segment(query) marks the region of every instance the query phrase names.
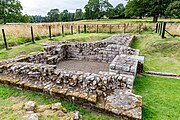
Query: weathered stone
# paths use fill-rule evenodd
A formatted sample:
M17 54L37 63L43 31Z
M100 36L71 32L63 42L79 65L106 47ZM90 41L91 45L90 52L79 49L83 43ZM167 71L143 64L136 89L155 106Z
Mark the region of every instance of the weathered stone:
M29 101L24 104L24 109L27 111L34 111L36 107L36 103L33 101Z
M38 116L35 112L34 114L28 114L26 119L29 120L38 120Z
M49 105L40 105L39 107L38 105L35 111L39 113L44 112L46 110L52 109L51 108L51 106Z

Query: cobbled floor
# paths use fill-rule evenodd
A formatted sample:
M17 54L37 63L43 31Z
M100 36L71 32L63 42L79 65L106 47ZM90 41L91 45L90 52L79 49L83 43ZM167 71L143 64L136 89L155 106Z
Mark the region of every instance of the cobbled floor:
M91 73L100 73L98 72L103 71L107 72L109 69L109 65L111 64L99 62L94 62L82 60L83 61L77 60L67 59L69 60L66 60L59 62L57 66L57 70L73 71L79 71Z

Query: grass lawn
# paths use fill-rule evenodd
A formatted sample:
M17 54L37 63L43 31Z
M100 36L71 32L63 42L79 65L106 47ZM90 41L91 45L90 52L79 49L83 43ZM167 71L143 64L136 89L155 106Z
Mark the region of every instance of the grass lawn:
M180 37L173 38L169 36L165 39L161 39L161 38L158 34L150 32L146 32L141 34L136 34L136 38L133 44L132 43L132 47L136 49L140 49L140 54L143 56L145 56L145 70L147 71L166 72L180 74Z
M137 77L136 79L134 88L135 94L141 95L143 98L143 118L146 120L180 120L180 79L167 78L161 77L157 77L145 75L142 77Z
M16 120L21 119L22 115L23 114L17 111L12 111L11 106L18 103L11 101L12 96L13 97L21 98L24 97L28 99L26 100L38 102L36 103L40 105L45 105L54 103L61 102L64 107L67 108L68 112L72 111L76 111L78 110L85 119L90 120L115 120L115 118L114 118L100 114L96 114L88 111L78 106L76 106L68 102L62 101L58 99L56 99L50 96L45 95L40 93L29 91L24 91L13 88L8 86L0 85L0 120ZM49 120L52 120L52 118L49 118Z

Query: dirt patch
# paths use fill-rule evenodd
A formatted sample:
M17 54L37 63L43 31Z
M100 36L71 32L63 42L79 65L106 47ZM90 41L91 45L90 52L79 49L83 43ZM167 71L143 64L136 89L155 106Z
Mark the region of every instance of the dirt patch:
M58 63L57 68L57 70L73 71L80 71L92 73L99 73L101 71L106 71L106 73L109 69L109 65L111 64L99 62L93 62L82 60L83 61L78 60L74 60L70 59L68 60L62 61Z

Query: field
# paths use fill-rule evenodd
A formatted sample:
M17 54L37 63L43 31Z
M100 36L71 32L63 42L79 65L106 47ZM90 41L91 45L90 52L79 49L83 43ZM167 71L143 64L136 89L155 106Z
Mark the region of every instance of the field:
M61 35L63 36L68 34L72 34L71 28L73 29L73 33L76 34L80 31L82 34L84 31L84 25L86 25L86 32L89 33L98 33L96 32L103 33L124 33L122 32L131 33L136 33L148 30L155 30L155 28L156 24L151 22L151 18L147 19L148 18L144 19L125 19L105 20L99 20L101 21L95 20L87 20L71 22L60 23L62 22L56 23L41 23L35 24L37 23L27 24L16 24L0 25L0 29L4 29L5 31L6 36L7 40L9 46L14 46L29 42L31 42L31 26L33 27L33 31L35 39L38 40L49 37L49 26L51 26L51 30L52 36L57 36ZM174 35L180 35L180 23L178 23L180 20L178 19L161 19L158 21L176 22L174 23L168 23L167 26L167 31ZM2 32L0 35L0 48L1 50L4 46L2 35ZM79 25L80 29L78 31L78 27ZM63 24L63 29L62 27Z
M143 98L143 118L146 120L176 120L180 119L180 110L179 112L180 104L179 97L180 91L180 79L151 76L144 74L141 78L139 75L136 79L134 89L135 94L141 95ZM158 34L153 32L152 29L148 29L148 31L143 31L139 34L138 32L130 33L136 36L133 44L132 45L133 48L140 49L141 53L140 54L145 57L145 71L167 72L171 73L180 74L180 37L174 38L166 34L166 39L162 39ZM78 106L75 106L70 103L59 100L46 95L34 92L28 91L22 91L8 86L0 85L0 119L10 120L13 119L17 119L22 115L13 111L9 109L11 105L16 103L10 100L13 97L21 98L22 96L28 100L33 100L40 104L47 104L54 103L58 101L62 102L63 106L64 106L70 111L79 110L85 119L90 120L116 120L116 118L100 114L90 112ZM0 60L3 60L15 57L21 55L26 55L32 52L38 52L43 50L42 43L47 42L53 42L47 38L42 38L34 44L22 42L22 45L13 46L11 50L0 49ZM73 42L76 41L82 41L86 42L91 41L95 41L103 39L113 35L113 33L82 33L80 34L68 35L64 35L53 37L55 42L68 40ZM124 22L125 20L112 20L108 23ZM80 21L82 23L86 22L90 22L94 25L93 21ZM127 22L132 22L133 20ZM99 21L94 21L96 23Z

